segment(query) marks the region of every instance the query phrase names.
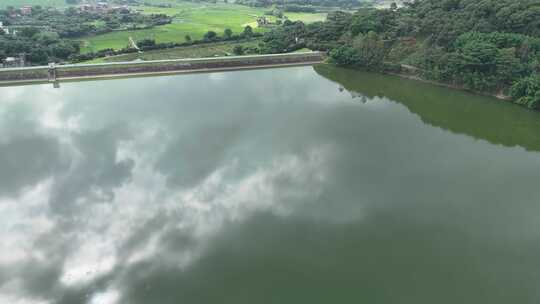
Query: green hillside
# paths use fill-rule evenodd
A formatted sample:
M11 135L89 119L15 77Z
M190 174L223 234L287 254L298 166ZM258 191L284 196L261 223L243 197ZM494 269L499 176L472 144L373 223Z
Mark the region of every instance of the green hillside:
M329 14L326 22L309 24L291 23L277 29L265 36L263 50L267 52L287 51L307 46L311 49L329 51L331 61L342 66L397 73L408 73L420 78L448 84L455 87L502 97L510 97L517 103L540 111L540 2L535 0L421 0L408 3L402 7L394 4L387 9L360 9L352 14L342 12Z

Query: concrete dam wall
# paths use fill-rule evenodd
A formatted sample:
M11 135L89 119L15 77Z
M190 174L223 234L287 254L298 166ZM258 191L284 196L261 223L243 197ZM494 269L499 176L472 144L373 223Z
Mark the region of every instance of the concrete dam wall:
M164 60L94 64L56 65L33 67L0 69L0 84L8 85L18 83L49 82L93 78L167 73L200 72L220 71L295 65L309 65L322 62L325 58L325 54L321 52L305 52L299 53L246 56L235 56L193 59Z

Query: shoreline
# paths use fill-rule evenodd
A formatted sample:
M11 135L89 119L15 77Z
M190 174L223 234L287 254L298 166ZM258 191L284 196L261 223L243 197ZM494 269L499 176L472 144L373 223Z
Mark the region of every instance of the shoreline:
M56 73L60 75L53 80L49 79L49 66L30 67L24 68L0 69L0 87L18 86L38 84L85 81L127 78L206 73L278 68L282 67L309 66L319 64L330 64L325 62L326 56L323 52L306 52L302 53L270 54L260 55L181 59L125 62L86 64L60 65L55 67ZM430 84L483 96L492 97L502 101L512 102L511 97L501 94L488 93L470 90L460 86L425 79L419 76L408 73L400 73L376 71L375 72ZM15 75L24 71L42 73L37 77L29 77L21 76L8 79L10 74Z
M459 86L446 83L429 80L423 78L419 76L402 73L383 72L381 73L386 74L417 81L434 85L444 87L451 89L456 90L467 92L474 94L483 96L492 97L502 101L512 102L511 96L507 96L501 93L496 94L492 93L481 92L472 90Z

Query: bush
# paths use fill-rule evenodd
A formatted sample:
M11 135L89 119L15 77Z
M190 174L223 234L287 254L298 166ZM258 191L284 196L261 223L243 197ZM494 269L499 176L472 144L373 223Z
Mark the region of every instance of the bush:
M540 75L535 75L525 78L521 79L517 82L511 87L510 93L515 102L518 104L524 105L532 109L540 109Z
M242 45L236 45L233 49L233 53L236 55L243 55L244 53L244 49Z
M393 73L401 73L402 71L401 64L395 63L387 63L385 62L382 67L382 69L384 72Z
M204 35L204 39L207 40L215 40L217 37L217 33L213 31L209 31Z
M151 39L145 39L137 41L137 46L141 47L139 48L152 47L156 45L156 44L155 40Z
M347 46L341 46L337 48L332 50L331 50L329 54L331 62L338 65L343 66L358 66L361 61L360 56L357 50L351 47Z

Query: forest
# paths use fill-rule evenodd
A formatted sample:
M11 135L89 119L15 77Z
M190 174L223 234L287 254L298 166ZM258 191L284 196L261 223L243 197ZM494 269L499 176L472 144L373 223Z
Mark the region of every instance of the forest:
M299 22L287 22L281 27L265 35L263 50L267 52L285 52L306 47L329 52L331 61L338 65L394 73L409 73L427 80L431 80L477 92L510 97L515 102L533 109L540 109L540 2L536 0L417 0L400 7L393 5L388 9L376 9L362 8L353 13L337 12L329 14L326 21L306 25Z
M345 9L350 9L355 8L366 5L367 6L371 5L372 2L367 0L236 0L235 4L236 3L250 6L261 7L265 7L276 6L284 9L287 11L313 11L315 7L337 7Z

